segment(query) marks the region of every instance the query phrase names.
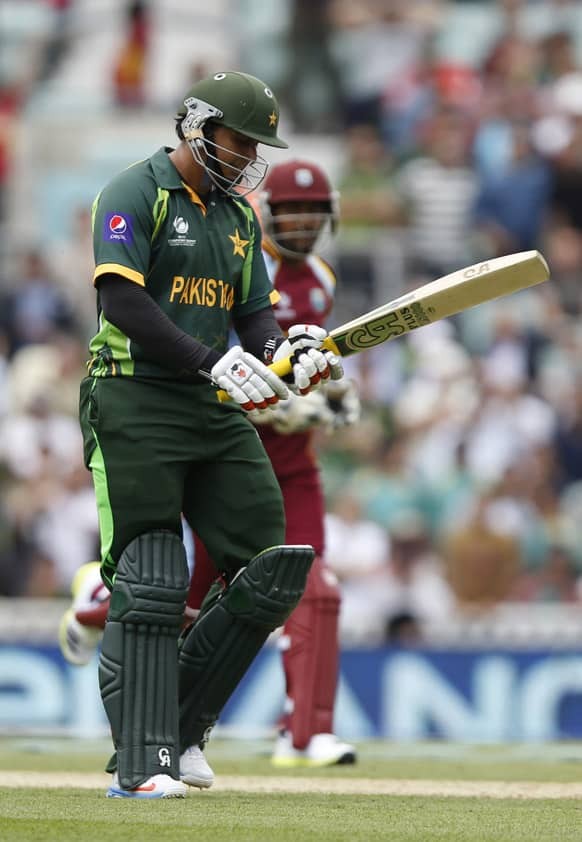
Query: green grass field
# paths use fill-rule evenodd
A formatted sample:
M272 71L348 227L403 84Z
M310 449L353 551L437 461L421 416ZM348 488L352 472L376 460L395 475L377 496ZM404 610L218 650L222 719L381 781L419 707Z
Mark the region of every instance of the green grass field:
M269 742L213 739L207 754L217 776L215 788L205 792L191 791L186 799L151 802L121 801L104 797L107 780L101 771L110 749L108 741L6 738L0 740L0 768L7 786L0 788L0 841L5 842L60 842L65 839L92 842L211 840L215 842L301 842L305 840L423 842L431 840L454 842L578 842L582 837L582 747L576 744L525 746L479 747L445 744L399 745L380 742L361 743L358 766L316 770L273 771L268 758Z

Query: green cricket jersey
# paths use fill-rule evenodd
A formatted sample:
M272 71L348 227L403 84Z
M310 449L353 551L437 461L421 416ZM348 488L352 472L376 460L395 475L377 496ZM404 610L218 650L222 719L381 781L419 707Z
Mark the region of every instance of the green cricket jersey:
M260 227L254 212L244 198L231 198L219 190L212 191L207 207L193 190L185 184L168 156L172 149L162 148L150 158L135 164L115 177L98 195L93 206L93 238L96 269L93 282L106 273L115 273L143 286L160 307L179 328L212 349L226 352L231 319L263 309L276 300L262 257ZM138 345L105 319L100 306L98 293L99 330L90 343L89 374L96 376L133 375L174 378L175 374L148 359Z

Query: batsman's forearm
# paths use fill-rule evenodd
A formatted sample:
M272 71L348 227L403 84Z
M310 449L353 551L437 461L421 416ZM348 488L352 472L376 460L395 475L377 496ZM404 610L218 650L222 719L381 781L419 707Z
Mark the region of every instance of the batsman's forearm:
M249 315L233 319L234 327L244 348L260 360L264 361L264 352L267 342L275 337L283 340L283 334L279 325L272 307L268 306Z
M149 359L179 374L193 375L201 369L209 371L222 354L208 347L185 333L176 326L142 287L120 276L111 274L102 276L99 283L100 301L105 318L141 347Z

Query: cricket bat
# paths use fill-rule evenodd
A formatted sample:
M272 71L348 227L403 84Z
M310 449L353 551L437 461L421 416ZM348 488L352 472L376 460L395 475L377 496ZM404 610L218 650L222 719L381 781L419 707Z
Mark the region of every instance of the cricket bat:
M330 331L323 344L325 348L343 357L368 349L422 327L454 315L472 307L540 283L549 279L549 266L539 251L532 250L499 257L470 266L428 283ZM270 367L280 377L292 372L290 357L273 363ZM228 394L221 389L218 393L220 401L228 400Z

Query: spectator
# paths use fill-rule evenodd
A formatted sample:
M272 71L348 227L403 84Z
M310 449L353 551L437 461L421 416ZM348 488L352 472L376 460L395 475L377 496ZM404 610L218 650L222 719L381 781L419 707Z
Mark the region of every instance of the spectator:
M424 48L426 32L422 21L415 20L411 6L398 0L385 5L366 1L353 4L344 0L335 0L330 6L330 18L331 28L330 45L340 77L343 100L344 119L347 126L363 123L371 123L379 128L382 114L382 101L385 88L394 79L405 76L410 68L416 65Z
M54 243L48 253L51 273L74 315L84 338L94 334L96 315L90 279L94 270L92 254L91 208L85 205L80 205L73 210L69 226L65 228L65 236Z
M579 235L582 230L582 213L579 200L582 177L582 154L581 150L582 130L582 102L580 98L582 91L582 73L575 73L562 78L554 91L554 102L560 112L569 120L570 132L568 140L552 159L554 182L552 197L552 208L556 222L573 227Z
M505 167L499 166L495 171L482 173L475 210L476 233L481 239L480 252L485 258L537 248L540 244L542 227L546 221L551 184L549 167L534 151L531 140L529 123L515 123L510 126L510 157Z
M8 592L44 596L66 591L69 573L59 572L60 558L47 543L40 527L43 519L55 506L70 482L71 471L80 458L82 444L77 422L72 416L56 412L52 402L59 385L59 352L50 346L30 345L18 351L14 356L9 369L8 392L9 401L7 414L0 424L0 467L4 476L3 483L4 510L12 537L12 548L19 561L11 577L6 577L4 585ZM83 526L76 516L61 519L61 525L70 532L70 548L74 547L76 531ZM92 495L90 505L96 518L95 502ZM74 559L74 571L80 559Z
M316 4L309 0L295 0L289 7L290 20L288 38L288 58L287 83L283 90L296 130L303 133L323 133L337 130L340 122L338 69L333 61L330 53L328 15L329 0L320 0ZM309 84L296 84L299 77L309 80Z
M345 237L350 241L364 240L364 245L369 240L370 232L380 227L394 224L400 222L400 214L398 198L393 185L394 164L390 155L384 146L378 130L374 125L361 123L349 128L346 135L346 159L343 172L339 182L339 187L342 198L341 205L341 220Z
M523 459L535 448L549 443L554 433L556 420L553 408L529 391L524 359L509 346L500 348L498 355L493 348L490 355L484 359L482 366L482 400L466 438L467 465L470 471L484 482L494 482L500 479L508 467L518 460Z
M337 258L341 291L339 297L345 317L340 321L347 321L360 313L362 297L370 301L384 300L392 294L396 296L400 292L402 268L401 250L396 237L390 237L390 229L400 224L401 210L394 183L394 164L391 156L384 146L378 128L371 124L359 124L348 128L344 163L338 186L341 194L340 217L342 235L341 248ZM390 284L390 293L385 289Z
M445 577L442 560L431 545L424 517L418 510L404 510L393 520L390 532L390 551L387 580L385 584L387 604L386 625L389 626L391 620L404 614L412 617L421 636L424 624L428 621L437 622L450 618L456 607L452 590Z
M577 570L572 556L568 548L560 545L551 545L543 566L538 570L531 572L526 572L517 578L511 597L517 601L574 603L580 602L582 597L579 574Z
M45 81L53 77L61 65L71 45L72 37L71 19L74 0L46 0L52 11L52 31L47 38L42 64L39 68L39 79Z
M386 624L385 638L387 644L405 647L412 646L422 643L423 632L417 618L409 612L405 611L394 615L389 618Z
M573 393L571 404L568 411L561 416L555 434L555 444L558 469L558 481L562 489L570 483L582 481L582 377L580 377Z
M60 360L58 351L51 346L35 345L21 349L14 357L10 366L8 388L9 403L8 412L2 423L0 441L0 457L12 476L31 480L42 471L47 458L54 461L53 469L58 473L75 460L81 441L76 421L72 415L57 413L54 408L55 396L59 386L60 372Z
M509 597L521 566L518 542L514 536L499 529L491 516L489 508L490 498L486 495L481 497L468 521L450 532L443 545L443 554L447 578L461 610L488 609Z
M395 418L400 428L405 431L409 439L409 464L416 475L427 483L436 484L440 478L454 471L457 460L458 449L479 402L479 390L473 371L473 362L460 343L455 340L450 322L442 322L409 336L409 362L413 363L393 405Z
M0 79L0 254L4 250L7 244L8 201L10 184L14 173L16 145L18 133L19 117L26 100L27 87L25 82L3 83Z
M59 330L71 331L75 329L75 321L70 308L64 296L57 287L51 275L46 262L40 251L32 249L23 254L21 259L22 265L18 278L14 283L7 296L5 315L11 353L29 344L44 343L50 340L54 333Z
M38 512L34 528L34 538L43 553L50 561L54 569L55 589L62 594L69 594L73 578L79 567L99 557L99 533L96 502L90 476L83 465L81 448L78 450L78 461L71 460L59 477L58 487Z
M342 595L340 614L340 638L354 645L381 643L383 639L385 618L389 603L387 565L390 543L385 530L363 517L360 504L352 494L345 492L337 495L330 511L326 517L325 539L327 564L338 578Z
M149 55L150 31L150 22L148 4L142 0L132 0L126 6L126 21L124 39L114 65L113 73L114 102L122 108L142 107L146 100L146 74Z
M384 439L375 450L370 464L356 471L352 479L352 485L360 499L364 516L378 524L389 532L402 511L413 509L422 509L424 493L424 486L410 465L409 460L410 435L404 430L398 430L388 439Z
M468 119L462 112L452 109L443 109L429 120L419 156L404 164L397 175L398 190L405 207L405 217L408 227L407 237L411 261L410 271L417 279L430 280L444 275L472 262L472 255L469 245L471 212L477 193L477 182L475 174L471 168L468 153L471 126Z
M489 491L488 516L498 530L505 534L513 536L518 544L522 570L535 568L543 563L548 547L556 537L556 518L558 502L550 484L549 465L544 448L535 448L506 469L502 477Z
M577 68L576 53L576 43L571 32L564 30L556 30L541 39L539 44L540 56L540 74L544 84L551 83L570 73L575 72Z
M556 92L555 100L566 123L566 135L556 152L550 159L553 185L550 203L551 216L547 239L547 255L553 270L553 278L558 284L567 311L576 314L582 311L582 295L579 278L582 267L582 213L580 199L582 187L582 72L563 78L561 85Z
M8 399L7 394L9 375L9 363L8 358L9 344L7 336L3 329L0 326L0 423L8 408Z

